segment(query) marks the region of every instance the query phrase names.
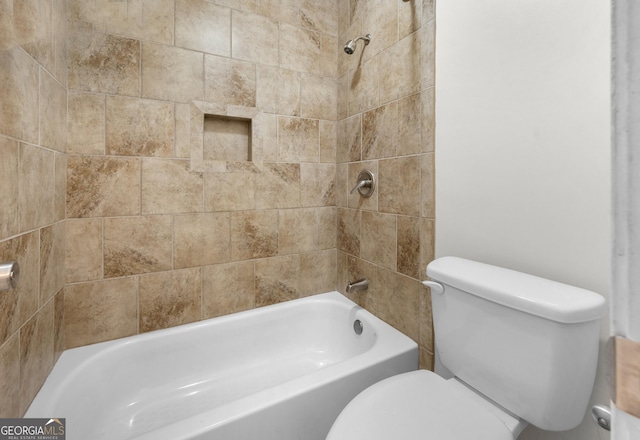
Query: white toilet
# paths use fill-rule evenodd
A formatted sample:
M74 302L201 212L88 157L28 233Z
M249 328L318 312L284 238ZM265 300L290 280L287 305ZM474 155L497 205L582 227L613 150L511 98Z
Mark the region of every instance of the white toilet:
M391 439L476 440L514 440L529 423L544 430L561 431L575 428L583 419L593 387L599 347L599 318L605 314L605 301L600 295L586 290L502 268L454 257L443 257L428 264L427 273L431 280L424 283L431 288L435 339L439 361L455 376L448 380L430 371L420 370L394 376L371 386L352 400L340 414L327 436L327 440L387 440Z

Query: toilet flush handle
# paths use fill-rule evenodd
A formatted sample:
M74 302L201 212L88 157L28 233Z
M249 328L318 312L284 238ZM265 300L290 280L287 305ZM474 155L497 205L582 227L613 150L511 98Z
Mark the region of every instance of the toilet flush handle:
M431 292L435 294L441 295L443 294L445 289L443 284L440 283L435 281L427 280L422 282L423 285L430 288Z

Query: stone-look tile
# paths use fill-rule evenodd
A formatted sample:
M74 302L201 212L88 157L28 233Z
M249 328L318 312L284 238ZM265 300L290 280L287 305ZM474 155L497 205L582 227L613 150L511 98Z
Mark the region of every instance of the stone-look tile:
M19 232L19 165L19 143L15 141L0 136L0 163L0 185L3 189L4 194L3 201L3 207L0 211L0 239L14 235Z
M231 213L231 259L234 261L270 257L278 254L278 210L262 210L260 211L249 211L235 212Z
M194 269L178 270L141 276L139 287L139 332L141 333L180 325L200 320L202 280L200 267Z
M153 100L136 99L116 96L109 96L106 102L106 153L112 155L141 156L173 156L175 115L173 103Z
M320 151L320 162L332 164L336 164L337 140L337 130L338 124L334 121L330 121L320 120L319 123Z
M133 335L137 333L138 324L137 309L138 280L135 276L111 280L69 285L65 286L64 305L64 311L65 325L64 334L66 349Z
M300 167L301 207L336 206L336 189L335 184L336 170L336 166L332 164L308 164L302 163Z
M348 172L350 164L344 163L340 163L336 165L336 206L345 208L348 207L348 200L349 192L351 188L348 188L349 183L348 176Z
M40 75L40 97L39 101L40 135L40 144L61 152L66 152L67 112L67 92L64 86L42 69Z
M255 64L249 62L208 55L205 55L204 67L205 71L205 100L209 102L236 105L250 107L256 107L256 68Z
M416 279L420 279L421 245L421 219L415 217L397 216L397 271L403 274Z
M103 246L102 242L103 230L103 219L68 219L65 221L66 237L65 256L66 278L66 283L71 283L96 280L101 279L103 275L103 270L102 266L103 258Z
M379 284L377 280L377 271L375 265L359 258L339 252L338 261L338 290L357 304L365 308L372 313L378 315L376 307L377 290L379 290ZM346 289L348 283L357 281L366 278L369 282L369 288L364 291L358 291L347 294Z
M421 93L422 133L422 137L423 151L428 152L433 152L435 148L435 87L430 87Z
M5 418L18 418L22 416L20 409L20 355L19 334L17 333L13 337L0 347L0 371L3 371L0 375L0 393L3 397L0 401L0 417Z
M347 181L345 182L346 186L340 191L344 191L347 195L349 208L365 210L372 210L376 211L378 208L378 200L379 190L377 187L379 184L378 161L368 161L352 163L348 163ZM363 197L357 190L352 193L351 192L358 182L358 177L361 171L368 170L373 173L376 184L373 194L369 197Z
M254 261L244 261L231 263L202 267L203 289L203 318L207 319L251 309L255 307L255 282Z
M300 257L300 296L307 296L325 292L336 290L336 281L337 261L335 248L323 251L301 254Z
M387 50L380 54L379 60L380 64L379 66L380 72L385 72L380 77L379 91L380 97L380 103L384 103L392 101L405 96L419 92L421 88L421 43L420 36L422 30L409 35L394 45L393 50Z
M20 153L19 196L20 229L24 231L52 223L55 218L55 157L53 152L25 144L20 144Z
M381 212L400 214L414 216L419 216L421 203L420 191L421 185L421 156L409 156L392 159L380 160L379 165L378 207Z
M23 42L22 47L40 64L49 71L53 72L55 68L55 58L53 35L52 7L51 2L30 1L19 2L13 6L13 18L16 28L20 29L26 14L32 15L29 19L30 23L36 25L32 28L22 30L29 33L28 38Z
M264 113L262 115L262 127L263 131L262 152L264 162L277 162L277 134L278 116Z
M354 70L350 73L348 86L349 90L349 96L348 111L350 116L376 107L380 104L390 101L390 99L383 100L381 95L379 98L378 88L382 89L382 85L387 77L392 74L388 71L388 66L379 66L378 56L368 61L362 63L358 69ZM394 50L385 52L386 53L394 53Z
M224 56L231 56L231 9L217 5L212 2L203 0L176 0L175 7L175 45L201 52Z
M194 100L202 100L204 79L203 66L203 54L185 49L149 43L142 43L142 97L151 98L185 103Z
M0 261L16 261L19 265L22 275L16 288L5 292L0 297L0 345L4 342L24 324L37 310L39 299L39 276L24 276L39 273L39 237L38 230L0 243Z
M291 24L299 24L299 15L298 10L299 6L299 2L295 2L291 0L239 0L215 0L220 3L232 4L234 5L241 2L243 5L255 3L256 8L249 11L255 12L275 20L278 21ZM232 6L242 10L248 10L244 7Z
M433 353L420 347L419 352L419 368L431 371L434 371L435 358Z
M421 286L420 282L411 278L406 277L385 269L379 268L377 279L382 293L378 298L379 303L377 309L378 316L411 338L415 341L419 341L419 318Z
M172 220L170 216L143 216L138 217L104 218L104 278L110 278L168 270L172 268Z
M68 78L68 87L72 90L96 92L132 96L139 96L140 90L140 42L136 40L98 32L94 31L89 25L75 22L70 31L68 61L69 65Z
M283 69L271 66L258 65L257 68L256 104L259 109L265 112L293 116L300 116L301 73L295 71Z
M424 89L435 85L435 19L424 24L418 33L420 38L420 52L422 60L420 64L421 68L421 88Z
M230 260L231 251L230 246L230 213L200 213L175 216L174 221L174 269L208 265L227 262Z
M41 310L23 326L20 332L20 368L21 372L20 391L20 409L21 415L25 412L47 377L54 364L54 304L52 300L46 305Z
M36 63L19 47L0 51L0 97L0 133L9 136L36 144L38 140L38 122L39 118L38 95L38 85L39 69Z
M337 145L337 159L338 163L357 161L361 160L362 144L362 126L361 122L362 116L359 114L338 122Z
M341 45L339 45L337 37L333 35L323 34L322 37L321 71L322 76L332 78L337 78L338 72L339 55L342 50Z
M279 27L277 22L263 16L234 10L232 13L232 28L231 32L232 44L232 54L233 58L262 64L278 66L278 53Z
M422 101L421 94L414 94L402 99L398 100L398 134L397 155L401 156L421 153L426 151L426 142L423 142L422 137L426 120L422 117Z
M313 75L302 74L301 101L301 116L307 118L314 118L328 120L332 121L337 119L337 109L338 81L332 78L326 78Z
M320 249L329 249L336 248L337 238L337 209L334 207L330 207L326 208L317 208L318 216L319 229L318 236L319 234L318 244Z
M421 27L423 15L423 0L404 2L404 0L397 0L398 6L398 29L399 33L398 37L401 39L417 30Z
M424 217L435 218L435 164L434 153L429 153L421 156L421 205L421 215Z
M426 279L426 268L429 263L435 259L435 221L432 219L420 218L420 267L419 271L420 279Z
M385 105L363 114L362 119L362 156L363 160L391 157L396 155L396 149L398 142L398 106L396 102Z
M60 356L65 349L64 330L64 289L61 289L56 295L54 299L54 327L53 331L54 335L54 364L58 360Z
M360 256L361 234L361 212L357 210L339 208L337 214L337 233L338 249L354 256Z
M71 154L104 154L105 150L105 96L78 92L69 92L68 97L67 143L67 152Z
M397 234L396 215L384 214L368 211L362 211L361 229L363 232L361 235L361 258L387 268L395 271L397 266Z
M318 222L316 210L308 208L306 209L294 209L280 210L278 217L278 249L280 255L286 255L313 251L318 249Z
M68 72L67 60L68 46L68 2L52 2L53 26L53 47L55 63L54 75L61 83L66 85L66 80Z
M339 0L337 5L338 21L338 31L339 35L343 35L350 23L350 10L351 4L350 6L350 1L344 0Z
M205 211L229 211L250 210L255 209L256 202L255 197L255 180L257 175L241 173L204 173L204 207Z
M278 156L280 161L287 162L319 162L319 121L312 119L278 117Z
M300 164L296 163L265 163L263 172L260 176L261 180L256 186L256 209L283 208L293 208L301 206L300 169Z
M300 6L300 22L302 27L313 29L328 34L337 35L338 31L338 21L336 12L338 8L338 0L327 0L329 1L317 2L311 1L303 2Z
M299 278L300 268L300 259L298 255L291 255L257 260L255 264L255 285L256 291L255 306L259 307L273 304L298 298L300 297Z
M190 158L191 140L190 125L191 111L190 104L185 104L177 103L175 107L175 143L174 147L175 151L175 156L179 158Z
M44 304L64 287L65 281L65 222L59 222L42 229L40 235L40 305Z
M365 59L365 52L367 51L367 47L361 39L356 44L356 52L352 55L346 55L344 52L344 44L349 40L358 36L363 36L370 32L370 29L363 32L362 23L360 20L356 20L351 22L346 31L339 36L339 51L340 55L338 59L338 74L341 76L346 74L351 71L360 69Z
M364 52L364 56L368 59L373 57L394 44L398 41L398 1L377 0L366 2L364 17L362 19L362 25L365 32L371 32L374 36ZM412 7L407 2L400 7Z
M420 347L434 354L435 349L434 344L434 339L432 315L432 307L431 296L428 288L423 285L420 285L419 290L419 343Z
M422 22L423 24L435 18L435 0L422 0Z
M141 203L142 214L181 213L202 211L203 201L203 174L190 171L190 164L189 160L152 158L142 158Z
M349 90L350 76L347 72L338 78L338 82L337 115L337 120L342 120L348 117L349 109Z
M62 153L55 153L54 162L55 160L55 173L54 184L55 188L54 201L54 215L55 221L61 221L65 219L66 215L66 175L68 164L67 155Z
M247 119L219 117L206 115L204 119L203 152L203 160L208 161L249 162L251 155L251 121Z
M321 70L321 47L322 41L320 33L308 29L300 28L284 23L280 23L279 56L280 54L280 67L287 69L308 73L316 74L320 74Z
M94 217L125 215L138 215L140 208L140 158L93 157L69 156L68 160L67 183L67 218Z

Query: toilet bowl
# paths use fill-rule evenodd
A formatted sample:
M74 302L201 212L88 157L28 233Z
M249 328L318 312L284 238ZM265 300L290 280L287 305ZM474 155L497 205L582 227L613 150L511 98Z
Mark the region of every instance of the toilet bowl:
M428 264L427 275L432 279L424 283L431 287L435 338L439 360L455 376L447 380L430 371L419 370L394 376L372 385L353 399L339 415L327 436L327 440L433 439L438 440L514 440L529 423L546 430L561 431L571 429L580 423L586 411L595 376L599 343L599 319L605 312L604 298L594 292L494 266L454 257L443 257Z

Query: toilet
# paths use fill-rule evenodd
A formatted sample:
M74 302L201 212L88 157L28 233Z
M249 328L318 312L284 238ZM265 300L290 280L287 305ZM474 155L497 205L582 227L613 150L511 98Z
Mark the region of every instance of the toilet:
M442 257L431 262L427 268L428 281L423 282L431 289L435 341L438 360L454 376L446 379L430 371L418 370L394 376L370 386L353 399L339 415L327 436L327 440L386 440L390 439L477 440L514 440L529 423L543 430L562 431L576 427L584 417L592 390L596 371L599 343L599 319L605 314L605 302L602 296L590 291L511 270L456 257Z

